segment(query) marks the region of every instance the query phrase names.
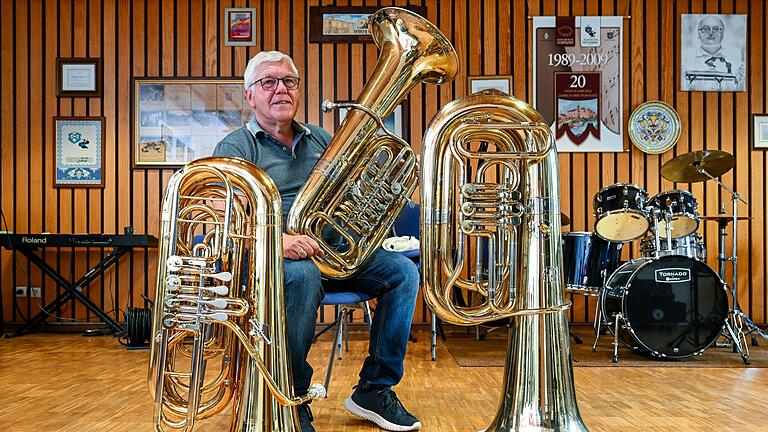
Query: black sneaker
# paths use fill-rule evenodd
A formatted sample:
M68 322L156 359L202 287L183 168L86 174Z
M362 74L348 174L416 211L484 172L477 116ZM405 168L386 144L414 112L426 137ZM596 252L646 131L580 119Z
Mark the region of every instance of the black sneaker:
M360 417L373 422L383 429L391 431L410 431L419 429L421 426L419 420L405 409L395 393L388 387L380 388L365 388L357 385L351 397L347 398L344 403L345 408L352 413Z
M304 404L297 406L299 421L301 429L301 432L315 432L312 422L314 419L310 408L308 404Z

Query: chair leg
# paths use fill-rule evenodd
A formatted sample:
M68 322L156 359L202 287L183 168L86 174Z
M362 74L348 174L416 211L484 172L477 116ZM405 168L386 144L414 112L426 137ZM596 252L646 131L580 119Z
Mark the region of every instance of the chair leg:
M338 360L342 360L342 341L343 333L345 329L346 312L347 313L346 307L342 307L340 312L338 316L337 325L338 325L336 337L335 341L337 349L338 356Z
M352 315L353 311L351 309L345 316L344 336L345 350L347 353L349 350L349 344L348 346L349 338L349 330L352 320ZM345 311L347 311L346 307L345 306Z
M337 347L340 352L341 346L341 337L343 314L345 310L343 308L341 312L337 311L336 322L337 327L335 336L332 345L332 349L329 358L329 362L327 370L324 384L327 392L329 387L330 379L334 363L335 358L337 351ZM339 351L339 360L341 360L341 354Z
M438 332L437 327L437 319L436 315L432 312L431 319L431 339L430 344L431 344L430 348L431 352L431 360L434 361L436 360L436 354L437 332Z
M364 308L363 312L364 314L364 318L368 326L370 332L372 329L372 324L371 311L370 306L368 301L363 302Z

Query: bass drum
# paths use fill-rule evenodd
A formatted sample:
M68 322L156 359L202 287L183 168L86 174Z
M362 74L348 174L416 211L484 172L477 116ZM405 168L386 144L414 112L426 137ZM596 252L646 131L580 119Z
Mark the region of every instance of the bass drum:
M609 329L613 334L615 319L619 317L619 340L631 348L659 358L677 359L684 358L701 353L716 341L725 325L728 314L729 305L726 287L716 272L701 261L678 255L657 258L640 258L624 264L615 271L606 283L606 288L601 292L600 302L604 319L610 323Z

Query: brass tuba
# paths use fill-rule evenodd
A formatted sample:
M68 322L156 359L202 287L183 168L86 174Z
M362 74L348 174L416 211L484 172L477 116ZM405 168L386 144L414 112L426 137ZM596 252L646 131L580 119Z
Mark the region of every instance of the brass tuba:
M566 310L571 304L564 299L562 247L560 238L559 181L557 154L550 129L539 113L526 103L497 90L486 90L449 103L435 116L425 133L421 175L422 224L421 229L422 288L427 304L442 320L459 325L474 325L503 318L511 318L510 336L503 390L499 410L488 431L586 431L576 403ZM455 292L471 294L479 300L454 305Z
M385 129L382 120L390 115L412 87L422 82L441 83L452 80L456 73L458 62L456 52L445 36L427 20L405 9L390 7L378 11L370 17L369 24L373 38L381 52L372 75L355 103L338 105L326 100L322 109L349 108L349 112L303 188L298 193L287 220L287 232L308 235L319 243L325 255L311 257L324 276L337 279L351 277L382 243L390 226L414 191L417 181L415 174L416 157L409 144ZM342 250L326 240L328 233L344 241L346 248ZM385 135L377 134L380 129Z
M295 405L326 396L324 388L314 384L307 395L294 397L285 331L280 194L272 180L255 165L240 159L211 157L191 162L171 177L162 206L158 273L153 318L148 383L150 392L154 398L154 425L156 431L171 430L193 431L197 420L208 418L231 405L233 419L229 431L300 431Z

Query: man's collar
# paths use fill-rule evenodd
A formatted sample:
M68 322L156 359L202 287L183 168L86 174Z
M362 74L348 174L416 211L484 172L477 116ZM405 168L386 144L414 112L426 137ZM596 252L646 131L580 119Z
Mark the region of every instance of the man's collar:
M250 121L246 125L247 128L251 133L254 137L258 137L259 132L266 135L266 133L259 124L255 117L256 116L252 116ZM310 135L311 131L308 127L294 120L293 119L291 127L297 136L302 133L305 135Z
M699 57L711 57L724 56L722 45L719 50L713 54L711 54L705 51L699 46L697 49L697 53L696 56Z

